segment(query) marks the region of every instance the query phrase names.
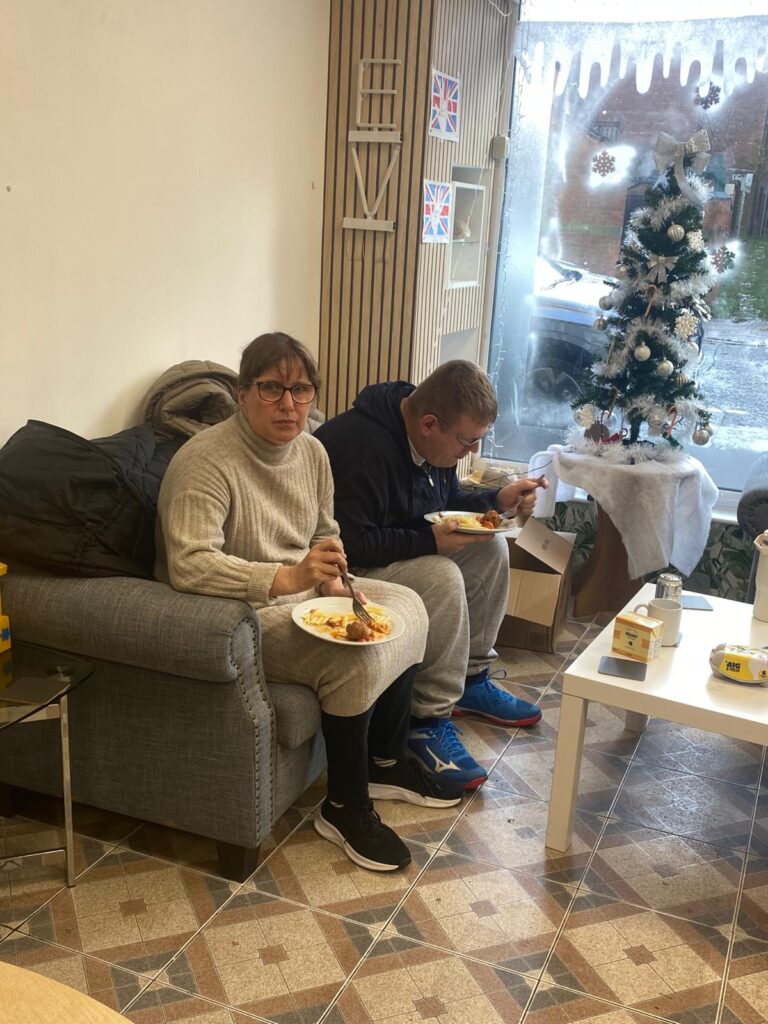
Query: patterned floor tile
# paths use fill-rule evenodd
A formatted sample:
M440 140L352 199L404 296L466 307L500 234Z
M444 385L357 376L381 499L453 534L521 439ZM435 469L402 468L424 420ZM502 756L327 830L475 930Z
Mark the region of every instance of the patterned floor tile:
M768 942L762 942L737 929L728 974L721 1024L764 1024L768 1019Z
M584 749L594 750L609 755L627 758L632 757L639 741L639 735L625 729L625 711L595 702L589 702L584 742ZM538 723L535 733L526 734L542 740L556 741L559 726L561 699L560 692L550 691L545 694L539 703L542 711L542 720Z
M240 892L192 941L155 980L282 1024L312 1024L324 1013L372 944L374 934L362 924L324 914L253 891Z
M62 851L35 858L11 860L0 871L0 922L13 926L19 925L66 886L65 856ZM0 819L0 857L13 857L18 854L54 847L64 842L63 832L50 826L20 818ZM111 848L98 841L76 834L74 838L75 870L77 876L100 858Z
M383 926L433 854L428 848L414 843L408 844L413 860L405 870L392 872L373 872L357 867L338 846L321 837L315 830L311 821L307 821L277 850L249 881L249 885L274 897L280 897L346 917L369 926Z
M75 802L73 806L73 814L74 830L81 834L101 841L109 845L115 845L123 841L142 822L137 819ZM33 820L63 828L64 824L63 802L60 798L24 791L22 805L19 813Z
M628 772L611 813L615 818L734 849L746 849L749 839L751 823L756 797L755 793L747 788L640 763L633 763Z
M217 1004L165 984L151 983L122 1014L135 1024L192 1024L254 1024L257 1018Z
M592 996L566 989L558 986L543 983L539 985L525 1017L525 1024L653 1024L659 1018L651 1017L634 1010L596 999Z
M448 852L439 852L395 915L385 934L396 933L527 975L538 978L558 929L575 894L575 889L529 875L470 860Z
M743 862L743 854L723 848L617 821L611 821L603 834L582 885L593 892L730 931L732 925Z
M504 682L510 690L520 696L525 694L515 692L514 684L526 686L531 692L540 692L545 688L561 666L564 653L548 653L504 647L499 647L500 660L491 666L491 672L501 669L507 673Z
M144 823L126 839L121 848L189 867L215 875L219 874L217 846L215 840L152 823Z
M596 895L584 894L577 897L571 908L544 974L545 980L649 1013L676 1020L694 1020L700 1024L715 1024L729 939L715 929Z
M419 945L398 936L381 936L353 980L345 989L323 1024L372 1024L385 1021L391 1024L519 1024L534 985L525 977L464 958L449 952Z
M148 979L133 973L59 946L41 941L19 932L15 932L0 945L0 960L40 974L59 982L90 996L94 999L119 1012L135 998L148 983Z
M666 768L695 774L725 782L754 787L759 781L762 762L762 750L760 746L662 720L653 718L649 722L638 746L635 756L636 760Z
M521 733L510 744L489 777L489 785L527 797L548 801L550 796L556 744L551 740L540 740ZM629 766L629 760L604 753L586 745L583 753L577 804L582 809L602 814L607 814L616 795L617 789Z
M526 872L555 881L572 884L580 881L606 819L581 811L576 812L570 853L563 854L545 847L548 804L543 801L533 800L490 788L487 783L473 798L466 811L446 841L446 848L463 856Z
M747 866L738 914L739 933L768 944L768 856L752 855L747 858Z
M375 801L375 808L384 823L393 828L402 839L414 841L430 847L437 847L441 845L447 834L466 809L469 797L465 797L457 806L446 808L426 808L399 801Z
M489 772L496 763L508 745L511 739L519 730L488 725L479 720L466 718L453 721L460 735L462 742L471 755Z
M754 821L749 848L750 852L768 856L768 789L763 785L759 791Z
M237 888L237 884L127 851L115 851L107 856L82 877L74 888L64 890L23 925L23 930L34 937L80 951L141 974L155 974L223 904Z

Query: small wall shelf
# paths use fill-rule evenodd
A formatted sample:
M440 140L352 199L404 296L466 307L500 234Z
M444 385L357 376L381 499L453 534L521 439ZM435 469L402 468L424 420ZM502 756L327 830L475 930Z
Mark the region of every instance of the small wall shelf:
M480 280L483 246L482 248L485 206L485 186L462 182L453 180L454 197L450 227L451 240L449 246L447 265L447 288L455 288L477 286Z

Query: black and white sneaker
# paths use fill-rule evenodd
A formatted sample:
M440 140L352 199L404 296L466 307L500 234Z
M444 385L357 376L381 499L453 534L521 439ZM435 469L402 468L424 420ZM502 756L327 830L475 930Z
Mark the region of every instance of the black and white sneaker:
M431 775L414 758L409 758L405 761L389 767L381 767L374 764L369 765L369 794L372 799L389 800L399 800L420 806L437 808L454 806L460 802L465 788L463 782Z
M355 864L372 871L393 871L407 866L411 860L411 854L408 848L392 829L382 823L371 802L361 807L335 807L327 797L314 818L314 829L322 836L340 847Z

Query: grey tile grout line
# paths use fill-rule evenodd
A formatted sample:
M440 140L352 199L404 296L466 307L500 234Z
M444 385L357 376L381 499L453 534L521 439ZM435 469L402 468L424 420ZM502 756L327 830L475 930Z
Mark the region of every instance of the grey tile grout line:
M763 748L760 777L756 793L748 842L746 847L734 910L734 914L725 959L725 963L718 1004L718 1008L714 1024L720 1024L725 1008L725 1001L730 974L733 950L735 943L746 877L748 870L753 836L759 803L762 778L766 763L766 747Z

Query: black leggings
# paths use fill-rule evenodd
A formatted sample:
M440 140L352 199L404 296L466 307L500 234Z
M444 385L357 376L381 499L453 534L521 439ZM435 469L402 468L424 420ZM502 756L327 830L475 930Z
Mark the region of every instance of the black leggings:
M407 738L410 720L411 689L417 666L413 666L399 676L365 713L347 717L331 715L323 711L321 715L322 730L325 741L328 765L328 796L333 802L347 806L358 806L368 803L368 775L369 757L394 760L403 763L407 755Z

